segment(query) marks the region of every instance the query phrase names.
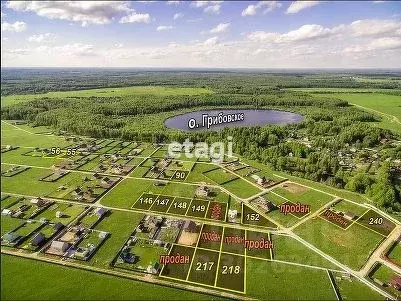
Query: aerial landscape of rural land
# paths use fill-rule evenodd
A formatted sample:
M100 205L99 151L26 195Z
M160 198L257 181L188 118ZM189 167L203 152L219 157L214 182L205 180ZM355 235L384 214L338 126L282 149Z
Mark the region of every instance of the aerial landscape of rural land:
M401 300L401 4L394 1L12 1L1 2L1 300Z

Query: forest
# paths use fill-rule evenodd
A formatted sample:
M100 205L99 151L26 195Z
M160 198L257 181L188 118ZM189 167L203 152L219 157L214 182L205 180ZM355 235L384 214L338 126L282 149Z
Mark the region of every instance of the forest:
M44 125L74 134L95 137L109 137L158 143L184 140L213 142L232 135L236 154L267 164L280 171L337 187L365 194L380 206L390 211L401 211L400 190L397 171L385 159L401 159L401 146L395 146L387 141L400 140L398 133L372 125L381 120L378 116L350 105L347 101L334 98L327 94L323 96L289 89L303 87L328 88L358 88L393 89L396 95L401 88L399 75L376 73L370 77L398 79L386 81L362 81L352 80L359 74L329 73L288 73L218 72L162 71L96 70L35 71L24 72L2 72L2 96L13 94L34 94L52 91L73 91L66 97L53 97L45 95L30 101L1 107L1 118L11 120L25 120L37 126ZM185 112L201 109L229 108L266 108L297 112L305 116L305 120L297 125L230 128L217 132L184 132L164 128L164 119ZM113 94L81 96L74 94L73 90L121 86L159 86L205 88L210 89L212 93L195 95ZM344 168L338 156L338 152L347 152L353 147L361 151L366 148L376 148L381 155L378 171L371 175L361 168ZM313 141L312 147L303 143L303 139Z

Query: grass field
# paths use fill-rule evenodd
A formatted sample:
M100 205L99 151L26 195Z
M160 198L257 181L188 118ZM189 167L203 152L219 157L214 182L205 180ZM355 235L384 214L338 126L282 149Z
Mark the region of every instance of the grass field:
M240 178L239 178L232 181L226 183L221 186L223 187L232 193L236 196L240 198L248 198L260 192L261 192L261 190L251 184Z
M380 127L397 131L399 133L401 133L401 96L381 94L377 93L368 93L370 94L362 93L340 93L336 94L316 94L320 96L325 96L337 98L342 99L347 101L351 104L358 106L358 107L382 117L382 121L376 124Z
M339 292L343 300L385 300L385 298L362 283L353 277L351 280L347 279L337 279L337 277L341 277L341 273L333 273L335 280L335 282L339 290Z
M61 298L71 300L112 300L117 298L120 300L132 300L139 297L143 300L155 300L156 297L162 300L202 300L211 298L210 296L183 290L156 285L128 279L122 279L114 276L104 275L87 271L62 267L47 263L5 255L1 255L1 261L2 267L1 272L2 282L1 299L6 300L56 300ZM216 300L226 300L222 298L212 297Z
M247 290L252 297L264 300L335 300L336 298L328 277L326 271L313 269L274 262L270 262L256 259L247 259L247 273L246 277L247 285Z
M302 244L296 240L292 238L287 236L277 235L270 235L274 245L273 252L273 259L279 260L317 266L332 269L337 269L337 267L330 262L325 259L318 254L312 251Z
M354 269L360 269L368 258L371 253L378 245L384 237L355 223L346 230L345 230L318 217L316 217L295 228L294 232L326 253L345 264Z
M183 88L155 86L132 86L134 87L111 88L107 88L84 90L57 92L50 92L42 94L26 95L19 95L1 96L1 107L3 107L18 103L25 102L36 99L40 99L45 97L52 98L81 97L89 97L93 96L104 97L122 96L126 97L132 95L159 95L163 96L186 95L192 95L209 94L213 91L203 88Z
M397 241L399 242L395 242L393 246L390 249L388 254L387 255L389 258L395 261L401 266L401 242Z

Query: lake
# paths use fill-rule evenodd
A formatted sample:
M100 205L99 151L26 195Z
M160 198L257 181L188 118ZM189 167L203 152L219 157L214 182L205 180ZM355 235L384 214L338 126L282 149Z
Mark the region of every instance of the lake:
M165 127L188 131L200 131L204 130L213 131L220 130L227 127L242 127L253 126L276 125L283 125L299 123L304 120L304 116L295 113L283 111L273 110L234 109L229 110L226 109L222 110L205 110L187 113L169 118L164 122Z

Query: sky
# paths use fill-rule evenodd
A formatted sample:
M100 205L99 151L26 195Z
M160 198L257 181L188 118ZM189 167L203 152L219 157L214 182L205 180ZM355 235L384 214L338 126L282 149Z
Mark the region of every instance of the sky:
M401 68L401 2L392 1L209 1L6 1L1 1L1 67L100 67L227 68Z

